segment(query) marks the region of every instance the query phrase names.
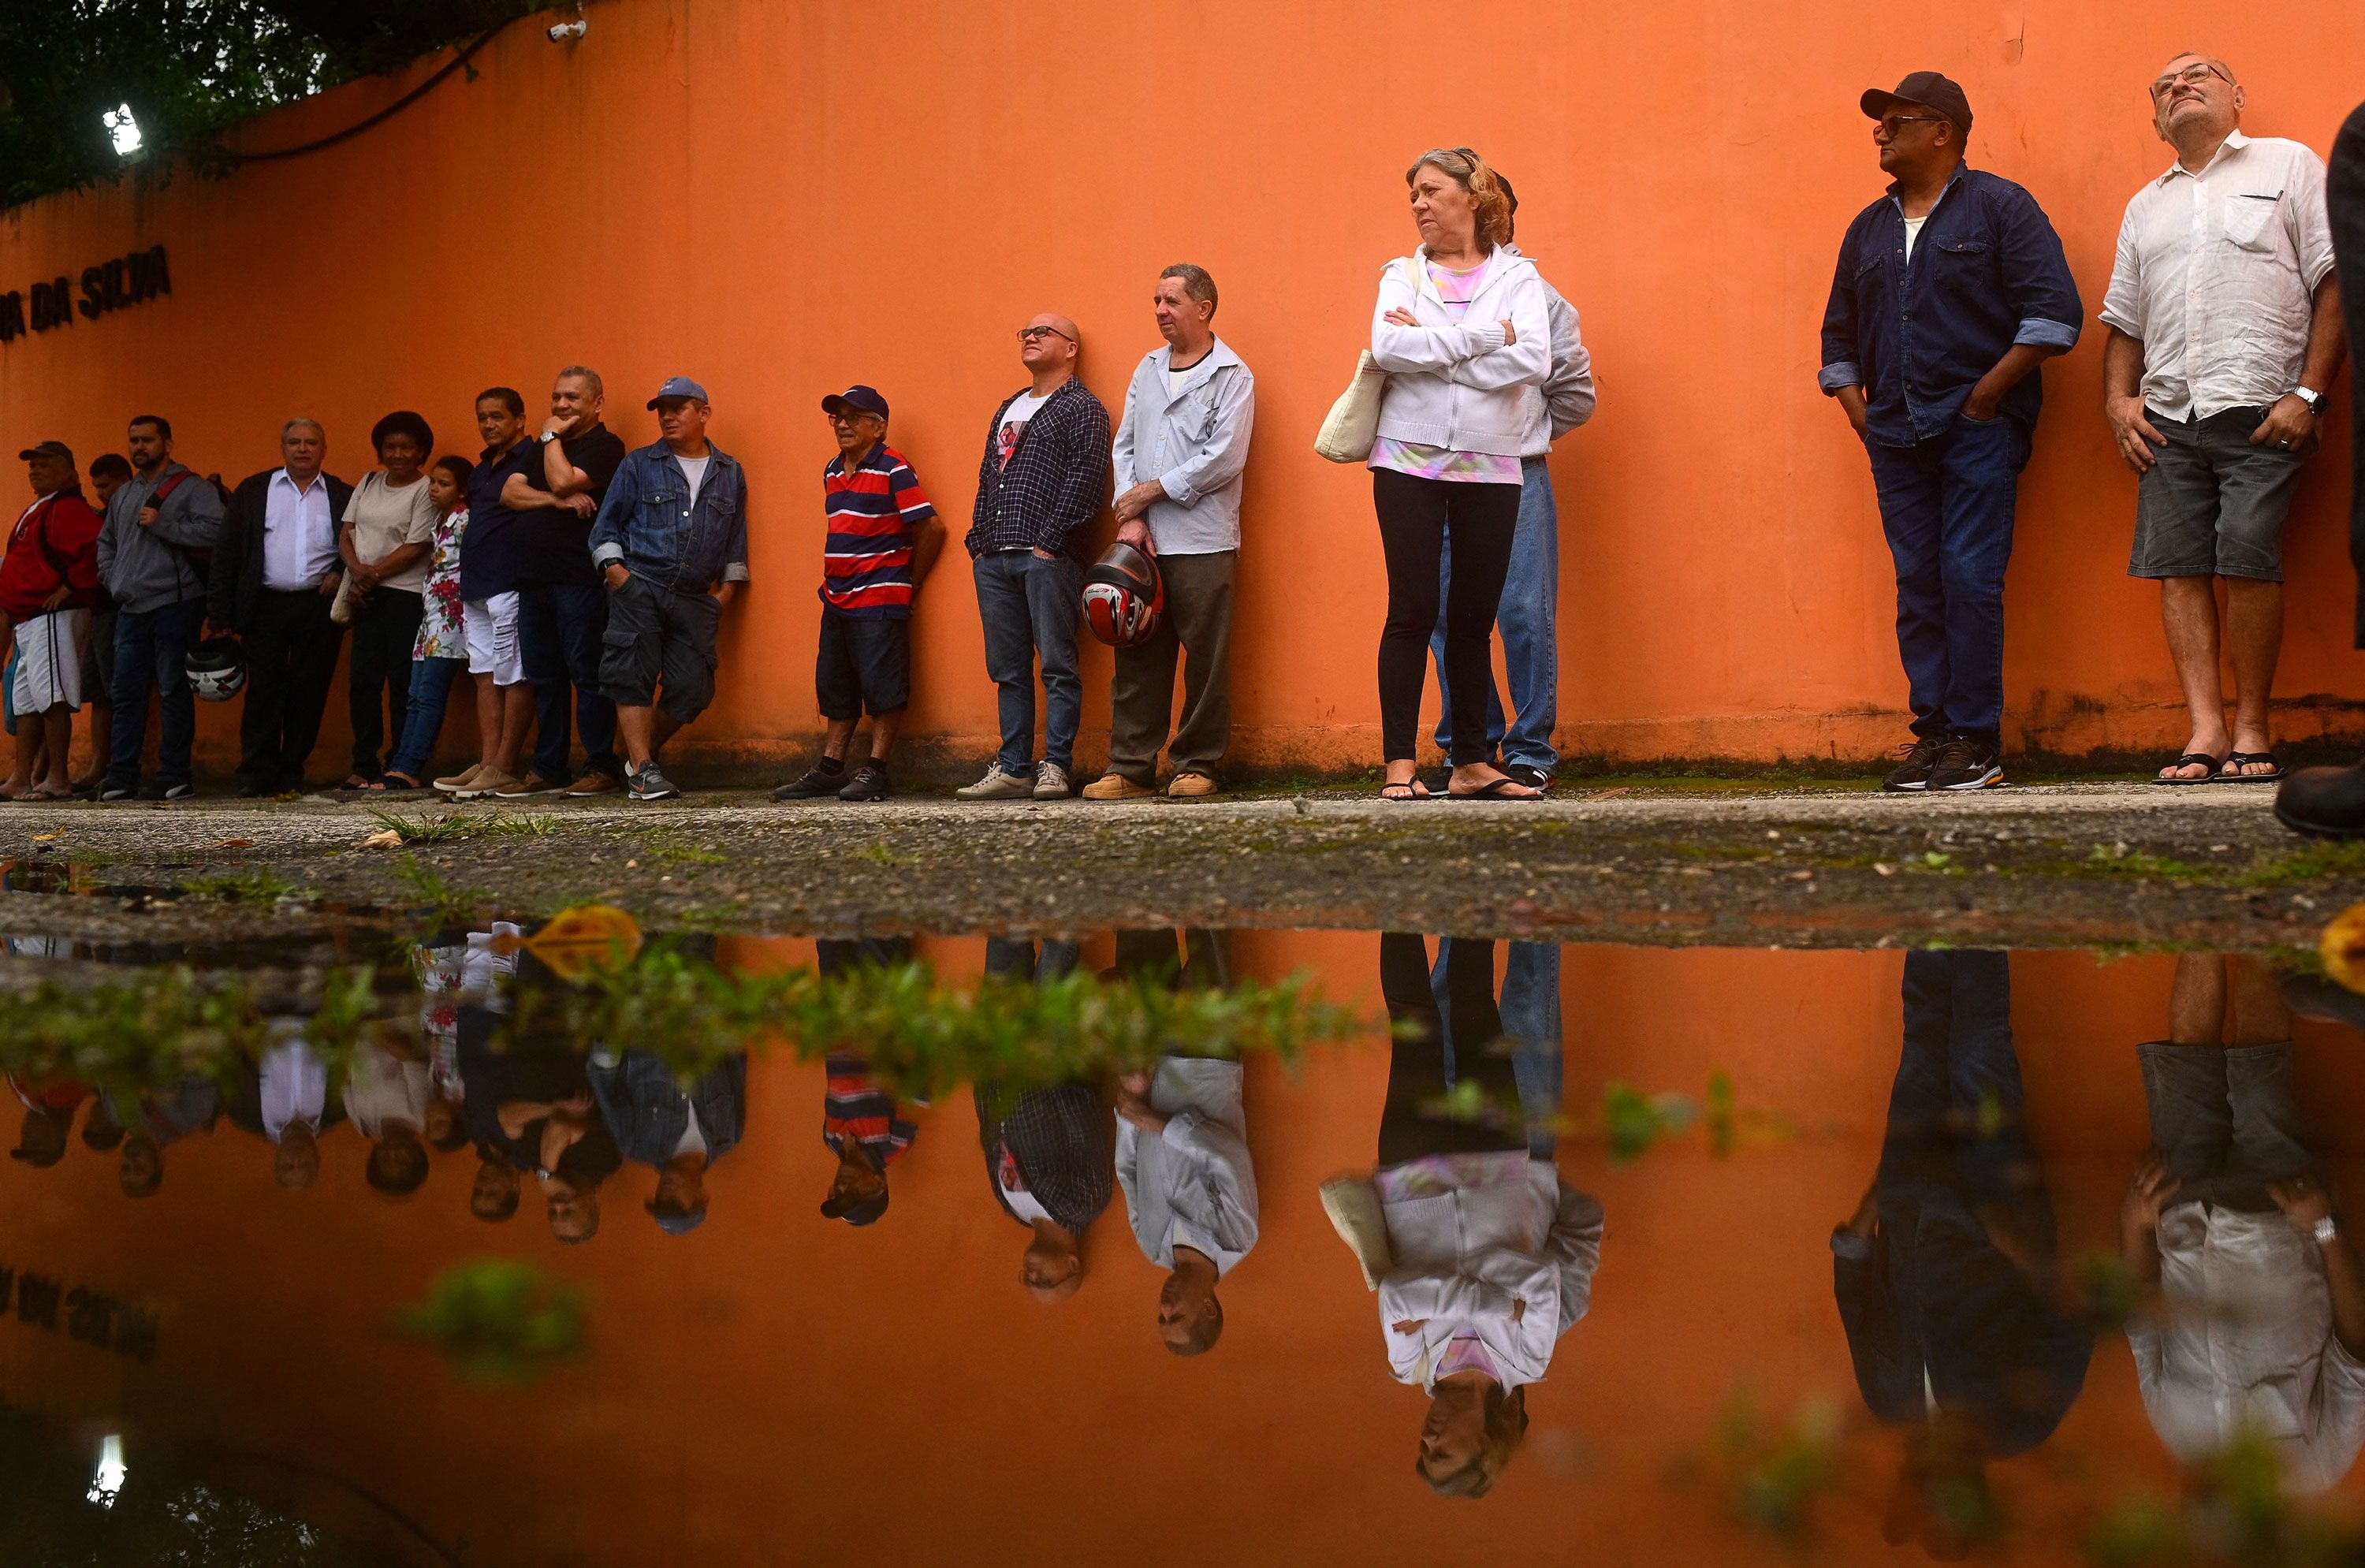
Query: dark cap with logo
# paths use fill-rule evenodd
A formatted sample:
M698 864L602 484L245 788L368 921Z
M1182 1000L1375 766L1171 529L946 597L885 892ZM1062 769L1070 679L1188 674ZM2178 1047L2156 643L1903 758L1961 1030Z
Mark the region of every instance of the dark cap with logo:
M824 1218L841 1220L855 1227L868 1226L881 1217L889 1207L889 1193L883 1189L873 1197L855 1197L834 1193L822 1204L820 1212Z
M40 442L19 452L19 460L28 462L39 457L50 457L62 461L71 466L74 465L74 454L64 442L51 440Z
M883 420L889 419L889 404L882 395L869 386L857 384L848 387L845 392L825 397L821 404L824 413L835 416L848 410L871 414Z
M1900 108L1921 106L1935 110L1967 136L1972 128L1973 114L1962 87L1940 73L1922 70L1907 75L1892 92L1868 88L1862 95L1859 104L1866 117L1878 120Z

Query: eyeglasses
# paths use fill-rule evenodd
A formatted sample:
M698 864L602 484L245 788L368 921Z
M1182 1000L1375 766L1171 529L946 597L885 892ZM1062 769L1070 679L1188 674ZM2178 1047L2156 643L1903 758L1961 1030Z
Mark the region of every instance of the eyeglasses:
M2214 64L2200 62L2156 80L2150 86L2150 95L2158 103L2178 85L2187 85L2198 88L2203 86L2212 75L2226 80L2229 86L2234 84L2231 77Z
M1895 140L1903 127L1914 123L1950 123L1944 116L1927 115L1891 115L1878 119L1874 128L1876 136L1891 140Z
M1058 329L1047 326L1030 326L1017 330L1016 337L1023 345L1045 337L1056 336L1072 342L1076 341Z

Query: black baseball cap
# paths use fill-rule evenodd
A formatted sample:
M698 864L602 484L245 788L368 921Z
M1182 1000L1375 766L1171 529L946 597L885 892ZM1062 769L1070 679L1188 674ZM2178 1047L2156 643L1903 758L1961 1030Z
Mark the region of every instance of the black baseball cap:
M874 415L883 420L890 417L889 402L874 388L866 385L857 384L848 387L845 392L825 397L821 405L824 414L835 415L848 409Z
M1860 106L1868 118L1879 119L1901 106L1922 106L1937 111L1967 136L1972 129L1973 114L1963 89L1951 79L1935 71L1921 71L1907 75L1892 92L1868 88L1861 96Z
M34 445L19 452L19 460L28 462L39 457L53 457L63 461L73 467L75 461L73 454L66 444L61 442L51 440L38 442Z
M834 1193L822 1204L820 1211L824 1218L842 1220L854 1227L867 1226L883 1216L889 1206L889 1193L882 1189L875 1197L864 1199L843 1198Z

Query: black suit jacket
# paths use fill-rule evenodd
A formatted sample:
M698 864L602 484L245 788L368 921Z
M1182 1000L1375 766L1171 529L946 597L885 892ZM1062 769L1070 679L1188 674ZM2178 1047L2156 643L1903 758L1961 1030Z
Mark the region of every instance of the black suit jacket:
M263 590L264 536L269 483L282 469L271 468L246 478L233 492L220 532L208 580L207 617L213 626L245 633L252 630ZM332 533L341 531L353 487L333 475L324 475L331 516Z
M1000 1152L1005 1146L1014 1156L1028 1190L1059 1226L1080 1237L1111 1200L1114 1182L1114 1118L1091 1087L1071 1083L1017 1094L1014 1100L1003 1086L984 1081L974 1088L989 1185L1006 1214L1016 1219L1001 1185L998 1170Z

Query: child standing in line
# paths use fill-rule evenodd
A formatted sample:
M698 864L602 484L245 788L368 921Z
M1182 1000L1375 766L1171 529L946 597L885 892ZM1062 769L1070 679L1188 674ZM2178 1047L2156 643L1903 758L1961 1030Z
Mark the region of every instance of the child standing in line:
M396 793L424 790L430 759L443 722L451 685L467 666L463 601L459 583L461 551L469 514L465 498L475 466L454 454L438 460L428 474L429 495L435 512L430 541L430 562L423 588L423 610L413 649L408 711L398 746L376 788Z

